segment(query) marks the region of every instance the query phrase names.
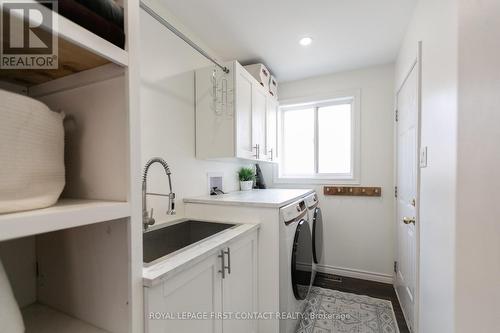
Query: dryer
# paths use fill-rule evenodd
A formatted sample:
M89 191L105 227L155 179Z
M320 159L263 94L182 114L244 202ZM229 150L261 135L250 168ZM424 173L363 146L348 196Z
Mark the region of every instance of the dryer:
M313 263L312 230L308 218L308 209L305 201L302 199L280 209L280 313L290 314L290 318L281 319L280 324L280 333L295 333L299 319L296 313L302 313L305 306L305 300L309 293L313 279Z
M319 200L317 194L313 193L305 197L305 200L308 210L309 221L312 229L312 239L313 263L313 281L317 270L317 266L322 258L323 250L323 225L321 208L319 206Z

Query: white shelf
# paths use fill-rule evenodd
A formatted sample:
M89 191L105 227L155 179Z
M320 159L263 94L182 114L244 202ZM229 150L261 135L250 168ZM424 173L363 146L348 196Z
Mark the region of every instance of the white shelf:
M48 26L46 22L42 22L42 27L47 30L56 32L60 38L103 57L112 62L119 65L126 66L128 65L128 53L124 50L82 27L61 15L60 14L53 12L53 22L57 22L56 26ZM47 8L33 0L24 1L39 7L41 11ZM38 24L37 22L33 22L33 24Z
M96 223L127 217L130 216L130 206L128 202L76 199L61 199L53 206L46 208L29 211L5 214L0 214L0 241L70 228Z
M127 51L102 38L90 31L59 14L52 11L53 22L53 26L49 26L49 22L43 21L40 27L47 31L53 32L58 37L58 57L59 67L56 69L27 69L22 71L14 69L3 69L0 73L0 80L26 87L30 87L38 85L81 72L102 66L110 63L110 62L123 68L128 66L129 60L129 55ZM51 11L34 0L26 0L26 2L43 12ZM19 20L24 19L18 11L10 11L11 15ZM33 26L38 26L39 22L33 21ZM29 16L31 21L36 19L36 17Z
M25 333L109 333L106 331L101 329L51 308L41 304L36 303L27 307L22 310L23 318L26 329Z

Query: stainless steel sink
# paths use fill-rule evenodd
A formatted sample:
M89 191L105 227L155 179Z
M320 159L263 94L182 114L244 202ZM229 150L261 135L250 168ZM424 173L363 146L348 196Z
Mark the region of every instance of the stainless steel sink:
M161 226L154 227L143 233L143 262L145 266L149 266L164 258L204 240L236 225L234 224L209 222L193 220L184 220L179 222Z

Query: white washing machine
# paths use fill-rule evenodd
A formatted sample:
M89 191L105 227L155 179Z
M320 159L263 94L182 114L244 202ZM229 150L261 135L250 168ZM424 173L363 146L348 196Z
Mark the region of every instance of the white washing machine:
M313 278L313 257L311 229L308 219L308 209L304 199L302 199L280 209L280 312L290 314L290 318L280 320L280 333L295 333L299 319L293 319L292 316L303 311L305 306L305 300L309 293Z
M313 282L315 277L318 265L322 257L323 251L323 226L322 215L317 194L315 193L309 195L305 197L305 202L308 209L309 222L312 229L312 239L313 261Z

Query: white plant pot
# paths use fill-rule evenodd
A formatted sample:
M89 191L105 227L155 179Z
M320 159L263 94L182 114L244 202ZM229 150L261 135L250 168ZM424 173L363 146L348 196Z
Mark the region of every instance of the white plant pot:
M247 191L252 190L253 185L253 181L240 181L240 187L241 191Z

